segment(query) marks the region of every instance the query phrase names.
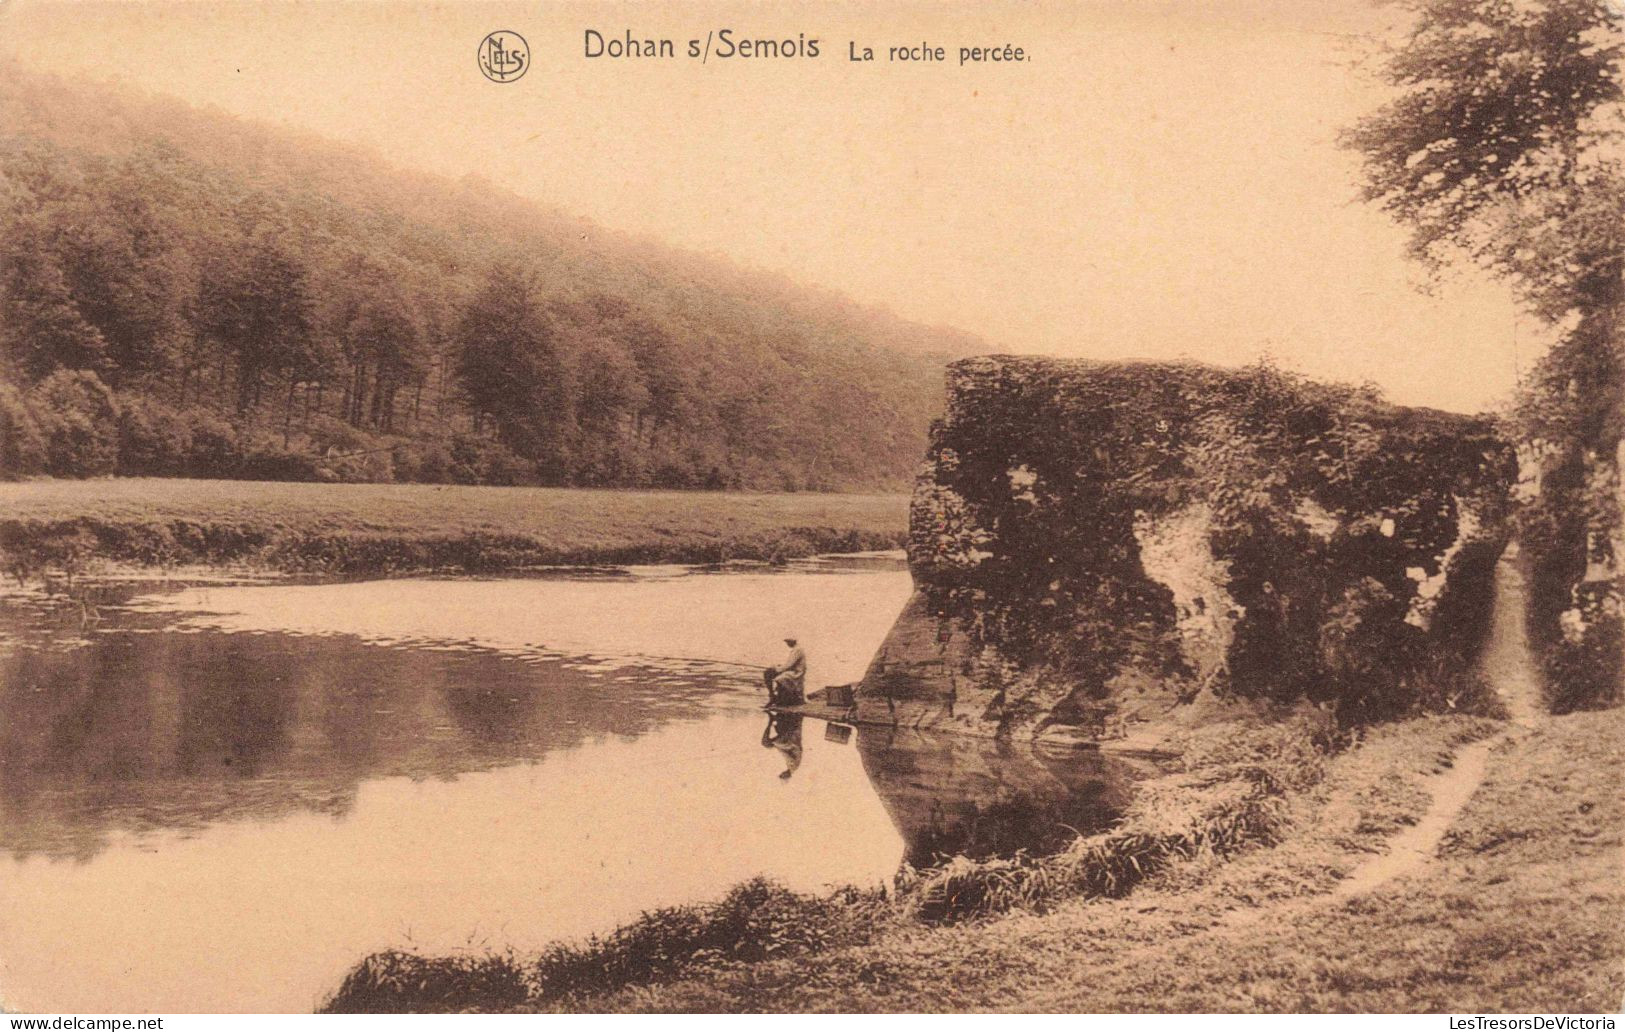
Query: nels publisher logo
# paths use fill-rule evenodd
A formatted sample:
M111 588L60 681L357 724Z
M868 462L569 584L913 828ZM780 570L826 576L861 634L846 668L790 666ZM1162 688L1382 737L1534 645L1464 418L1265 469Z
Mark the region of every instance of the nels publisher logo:
M506 30L500 30L488 34L481 42L477 56L480 69L489 80L502 83L514 81L523 76L528 69L530 62L528 44L518 33Z

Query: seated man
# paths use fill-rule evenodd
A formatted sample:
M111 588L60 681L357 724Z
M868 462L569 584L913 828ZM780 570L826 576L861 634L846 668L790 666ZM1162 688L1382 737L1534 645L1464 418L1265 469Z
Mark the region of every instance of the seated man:
M782 706L799 705L805 702L806 657L804 650L799 647L795 637L791 636L783 640L790 650L785 662L777 667L769 667L763 673L769 696L767 706Z

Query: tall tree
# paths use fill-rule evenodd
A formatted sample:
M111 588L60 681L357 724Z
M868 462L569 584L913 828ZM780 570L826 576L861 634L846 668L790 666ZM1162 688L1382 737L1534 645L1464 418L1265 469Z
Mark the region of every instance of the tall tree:
M342 340L343 355L350 368L345 417L355 426L370 426L387 431L395 430L396 400L401 389L421 382L428 369L428 331L411 270L404 262L386 262L365 256L356 256L347 263L342 287L334 287L341 295L333 328Z
M1548 666L1564 680L1592 685L1555 689L1602 702L1617 695L1621 657L1621 525L1619 453L1625 389L1622 308L1625 304L1625 159L1621 152L1621 56L1625 51L1625 24L1612 0L1412 0L1414 26L1383 68L1398 97L1348 131L1344 141L1365 156L1366 195L1410 228L1412 253L1434 268L1464 257L1506 280L1528 309L1557 328L1559 340L1522 386L1518 413L1530 455L1539 457L1545 488L1526 523L1537 569L1536 595L1550 601L1533 625L1559 658Z
M1511 279L1528 301L1549 318L1570 307L1596 303L1584 293L1585 269L1549 261L1560 241L1546 238L1544 254L1530 249L1539 228L1557 220L1583 219L1582 211L1602 195L1618 201L1620 163L1610 146L1619 130L1621 23L1608 0L1409 0L1416 19L1405 43L1391 54L1382 71L1400 95L1346 132L1345 143L1363 154L1368 180L1363 193L1412 229L1412 253L1434 266L1464 255Z
M532 281L524 270L505 263L491 268L484 283L465 307L457 332L463 347L456 370L465 395L482 425L489 419L501 440L519 454L538 461L558 475L564 462L569 428L573 421L573 389L559 352L557 336L539 304Z
M116 386L141 373L166 373L182 364L181 349L187 344L184 317L191 289L189 264L145 192L145 184L125 171L105 174L82 203L60 217L58 252L63 272L80 311L106 342L107 381Z
M242 413L257 403L265 380L269 375L295 372L310 367L314 361L311 338L311 306L303 269L297 260L274 240L264 238L245 244L241 250L217 257L204 271L199 299L202 327L234 357L237 371L237 410Z
M0 239L0 356L30 379L42 378L57 369L99 370L107 367L106 342L99 331L85 318L60 263L56 237L50 226L51 215L49 211L17 216Z

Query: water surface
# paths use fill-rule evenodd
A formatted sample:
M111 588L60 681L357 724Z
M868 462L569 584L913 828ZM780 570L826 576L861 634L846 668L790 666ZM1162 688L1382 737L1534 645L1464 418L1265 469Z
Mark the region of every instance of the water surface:
M310 1010L364 953L385 947L535 949L551 941L606 931L652 907L717 898L738 881L762 874L804 891L887 881L904 858L920 864L939 851L1014 849L1048 828L1111 819L1119 789L1097 768L1014 749L866 728L844 743L817 722L772 725L762 712L754 668L777 658L785 632L808 642L813 685L856 680L909 593L908 575L894 559L707 571L659 568L497 579L432 579L322 584L103 585L84 609L29 592L0 598L0 997L10 1009L58 1011Z

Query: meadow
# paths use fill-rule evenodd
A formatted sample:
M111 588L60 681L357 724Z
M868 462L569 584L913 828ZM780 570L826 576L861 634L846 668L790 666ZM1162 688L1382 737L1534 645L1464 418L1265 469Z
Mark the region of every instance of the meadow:
M649 562L714 562L736 559L776 560L823 553L900 547L906 534L908 498L890 494L774 494L394 484L334 484L142 478L0 482L0 548L8 572L24 577L51 569L72 573L98 560L149 565L241 563L282 570L350 575L451 569L486 572L532 565Z

